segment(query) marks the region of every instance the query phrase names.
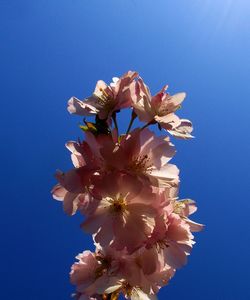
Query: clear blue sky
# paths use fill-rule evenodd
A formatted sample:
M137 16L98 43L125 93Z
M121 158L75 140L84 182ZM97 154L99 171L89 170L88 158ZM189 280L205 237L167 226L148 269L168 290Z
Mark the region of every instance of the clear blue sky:
M56 181L52 175L57 167L67 171L71 166L70 157L63 144L69 139L77 139L81 134L77 127L80 118L69 115L65 108L68 98L73 95L81 98L91 93L97 80L102 79L108 82L114 76L118 76L130 69L139 71L154 93L167 82L170 92L186 91L188 95L181 111L182 116L190 118L194 122L196 139L192 141L176 141L178 152L174 161L181 169L181 196L194 198L200 207L193 219L207 224L205 231L196 235L197 242L188 263L160 293L160 299L225 300L250 300L249 280L250 276L250 216L249 182L250 124L250 3L246 0L119 0L38 0L0 0L0 14L1 116L0 120L1 154L1 216L0 220L1 236L1 300L68 300L73 289L68 280L68 272L76 254L91 247L91 238L79 230L80 216L70 218L63 214L61 204L51 199L50 190Z

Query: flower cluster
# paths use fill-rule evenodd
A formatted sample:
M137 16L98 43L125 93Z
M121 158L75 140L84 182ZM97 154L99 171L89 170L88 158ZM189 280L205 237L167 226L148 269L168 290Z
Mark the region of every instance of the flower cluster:
M172 95L166 93L167 85L153 97L148 88L136 72L129 71L120 78L113 78L113 82L109 85L102 81L97 82L93 95L82 101L72 96L68 103L68 112L83 116L94 116L95 122L86 121L80 126L84 133L86 140L70 141L65 145L71 153L73 168L67 172L57 171L56 176L59 183L52 190L54 198L63 202L64 211L69 215L73 215L78 211L85 217L80 227L86 232L92 234L96 249L94 253L87 250L76 256L77 262L73 264L70 276L72 284L76 285L75 299L81 300L118 299L120 294L133 300L156 299L156 295L160 288L166 285L177 269L183 266L186 262L194 243L193 232L201 231L203 225L190 221L189 216L196 211L195 201L188 199L178 200L179 180L179 169L170 162L176 151L168 135L158 136L147 127L156 123L160 130L178 138L187 139L192 138L192 123L188 120L179 118L176 113L185 97L185 92ZM119 134L117 116L121 109L131 109L131 118L126 134ZM145 124L132 130L133 122L137 118Z

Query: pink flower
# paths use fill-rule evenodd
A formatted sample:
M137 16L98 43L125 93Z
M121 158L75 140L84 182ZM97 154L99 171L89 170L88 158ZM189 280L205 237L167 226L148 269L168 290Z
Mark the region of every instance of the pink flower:
M133 82L130 88L132 101L132 105L136 113L141 121L148 123L157 123L171 134L176 137L187 139L188 138L192 138L191 132L192 132L192 124L189 120L181 119L174 113L180 106L184 99L186 95L185 93L179 93L171 96L171 95L165 92L168 86L164 86L161 91L156 94L155 96L151 96L150 90L145 84L141 78L137 79L139 80Z
M69 151L70 149L72 162L75 168L65 173L59 170L58 169L55 175L59 182L52 190L53 198L63 202L64 210L67 214L71 215L75 214L78 209L82 211L84 214L91 210L96 204L91 195L94 193L94 189L93 182L99 171L104 169L103 159L99 151L102 144L104 145L109 143L114 144L112 136L101 135L95 138L91 133L86 133L86 141L78 142L71 141L65 144Z
M79 143L71 141L66 143L66 147L70 150L72 162L75 168L65 173L59 170L58 169L55 175L61 186L65 188L69 192L76 194L85 193L86 191L86 187L89 187L91 184L91 179L94 174L100 169L100 163L101 165L100 159L93 150L88 143L84 141Z
M139 250L131 255L128 254L126 250L118 251L110 247L104 248L97 247L95 254L94 254L89 251L85 251L77 256L79 262L74 264L72 267L71 276L71 281L77 288L77 292L76 296L78 300L83 299L91 299L91 297L99 299L96 294L112 294L117 296L121 293L126 297L139 300L152 299L158 299L155 295L162 286L166 285L174 274L175 270L166 265L150 273L145 272L144 267L147 263ZM149 265L152 262L148 261Z
M119 258L117 259L114 252L111 248L106 249L97 248L95 254L89 251L85 251L77 256L78 262L74 263L71 269L70 275L70 279L72 284L76 285L78 297L83 297L83 299L91 299L91 297L98 299L98 295L105 293L110 288L117 285L120 280L121 279L117 277L118 273L119 263Z
M102 178L102 187L99 186L100 197L101 199L96 209L93 214L88 215L86 220L81 226L88 232L94 234L94 240L102 246L107 246L110 244L118 250L122 250L126 247L130 253L140 246L146 237L150 235L154 226L154 218L157 214L157 209L151 204L154 203L157 207L157 194L152 193L151 188L149 187L138 188L131 177L125 174L112 173Z
M70 274L71 283L76 286L76 293L72 296L77 300L117 300L121 294L127 299L136 300L156 300L158 291L174 276L176 270L185 264L195 242L192 232L201 230L203 225L190 220L188 216L195 212L197 208L194 201L189 199L178 200L179 178L179 169L170 162L176 151L169 137L158 136L146 127L158 123L158 128L167 130L172 135L181 138L191 138L192 125L189 120L181 119L175 114L185 97L185 93L179 93L171 96L166 92L167 86L152 97L149 89L136 72L129 71L120 78L114 78L110 86L101 80L97 82L94 94L83 101L73 97L68 101L68 109L70 113L86 116L96 115L96 123L84 121L86 125L81 128L85 133L85 141L70 141L65 145L70 152L73 168L67 172L57 171L55 176L58 182L51 191L56 200L62 201L64 210L67 214L72 215L78 211L84 215L83 229L92 234L96 248L95 252L84 251L76 257L78 261L73 264ZM118 135L117 112L132 106L133 111L126 134ZM135 116L147 124L130 132ZM115 129L111 131L113 119Z
M96 145L96 156L100 156L101 165L100 167L103 172L107 172L120 171L128 174L134 177L136 181L140 181L144 184L151 184L154 186L163 187L176 186L179 181L179 171L177 167L169 162L175 153L175 146L170 142L168 137L158 137L147 128L142 130L136 129L129 134L121 138L120 142L116 141L111 138L101 136L97 138L90 134L88 136L88 145Z
M173 208L174 213L178 214L189 226L191 231L193 232L197 232L202 230L204 227L204 225L199 223L197 223L189 219L188 216L194 213L197 209L197 207L194 200L188 199L181 199L183 200L175 201L173 202L174 210Z
M84 251L84 252L80 254L76 257L79 261L73 265L71 271L70 275L71 283L78 286L80 290L82 290L87 289L90 285L94 283L98 276L98 269L100 266L100 264L96 258L95 254L89 251Z
M121 109L131 106L131 101L129 88L134 79L139 75L135 72L129 71L120 78L113 78L113 83L107 85L104 81L100 80L97 82L95 90L92 96L82 101L74 97L71 98L68 103L68 111L74 114L86 116L99 114L98 115L100 119L110 119L113 113L118 111Z
M150 265L154 265L154 261L151 260L155 258L151 256L147 257L142 254L143 250L138 250L138 251L129 256L123 257L124 261L121 264L121 272L126 281L128 286L133 287L139 287L144 293L149 295L153 295L157 293L161 287L165 286L173 276L176 270L167 265L162 266L158 266L154 270L149 267Z
M179 184L179 179L178 175L179 171L178 168L174 165L168 163L175 153L175 148L170 142L168 137L157 137L154 133L147 129L139 130L141 129L137 129L126 136L122 137L120 143L109 140L104 141L106 142L99 143L99 152L102 158L103 164L103 170L107 172L113 172L114 170L124 172L130 175L144 183L160 187L165 187Z
M168 137L158 137L147 128L143 130L135 130L121 141L121 148L124 154L122 162L124 170L141 178L148 179L153 186L166 187L177 185L179 181L179 176L178 178L179 171L177 167L169 162L175 153L175 147L170 142Z
M180 267L186 264L187 258L191 250L194 243L192 234L189 226L185 221L181 219L179 215L173 213L168 216L166 221L163 217L157 219L155 228L150 238L146 242L146 250L143 255L150 261L155 262L156 266L161 265L168 265L175 269Z

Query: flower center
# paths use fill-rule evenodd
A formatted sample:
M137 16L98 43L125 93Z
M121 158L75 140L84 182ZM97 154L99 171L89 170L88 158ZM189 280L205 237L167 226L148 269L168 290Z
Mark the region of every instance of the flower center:
M119 196L120 197L113 199L114 198L110 198L108 201L110 205L109 206L109 211L113 214L119 214L123 213L126 209L127 205L126 201L124 197Z
M105 109L106 110L110 110L114 107L115 103L114 98L110 95L102 88L98 89L100 90L100 95L97 96L98 100L97 100L99 105Z
M174 208L173 212L181 216L183 216L184 211L185 207L185 205L189 203L188 200L183 200L181 201L174 201Z
M167 103L163 103L165 102L161 103L160 107L158 108L157 113L159 116L164 116L170 113L171 112L168 107Z
M181 214L185 206L184 207L183 203L181 203L175 202L174 204L174 208L173 212L179 215Z

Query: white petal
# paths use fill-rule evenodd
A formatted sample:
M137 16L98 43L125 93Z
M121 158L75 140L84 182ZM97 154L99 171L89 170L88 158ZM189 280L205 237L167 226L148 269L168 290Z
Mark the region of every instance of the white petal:
M113 77L112 79L113 83L112 81L110 84L111 87L115 87L117 82L119 81L119 78L117 77Z
M142 290L134 288L132 291L131 298L131 300L157 300L157 296L155 295L149 295L145 294Z

